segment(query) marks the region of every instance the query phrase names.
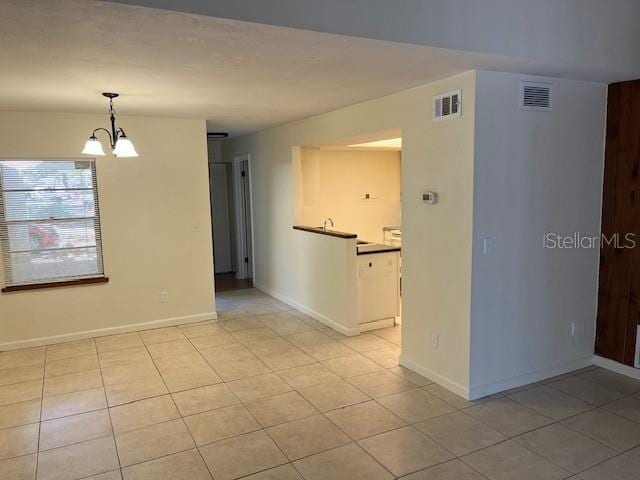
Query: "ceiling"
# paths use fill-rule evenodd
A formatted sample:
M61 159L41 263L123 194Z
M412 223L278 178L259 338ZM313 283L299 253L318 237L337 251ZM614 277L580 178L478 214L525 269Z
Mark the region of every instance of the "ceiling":
M609 83L638 78L640 74L640 2L635 0L401 0L186 0L110 0L117 3L136 5L293 28L404 43L526 59L527 71L544 75Z
M208 129L239 134L303 118L401 90L471 68L516 68L519 60L497 56L331 34L92 0L1 0L0 5L0 110L56 111L61 112L106 112L106 100L99 94L104 91L120 92L115 107L120 114L199 118L207 120Z

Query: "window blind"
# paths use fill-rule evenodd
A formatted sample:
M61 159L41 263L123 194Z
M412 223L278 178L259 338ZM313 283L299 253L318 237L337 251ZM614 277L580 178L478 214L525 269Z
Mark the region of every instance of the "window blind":
M100 277L104 275L102 253L100 220L95 162L91 160L0 160L0 236L5 286L8 287Z

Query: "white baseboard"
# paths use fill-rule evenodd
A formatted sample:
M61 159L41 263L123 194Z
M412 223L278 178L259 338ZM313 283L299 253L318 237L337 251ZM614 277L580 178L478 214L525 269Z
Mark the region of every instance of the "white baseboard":
M412 371L419 374L440 385L458 395L466 399L469 399L469 392L467 388L443 376L408 359L403 355L401 353L399 362L401 366L405 367Z
M624 375L640 380L640 369L635 368L600 356L594 354L593 359L593 364L602 368L604 368L620 374Z
M640 370L596 355L585 357L561 366L555 367L534 372L503 380L490 384L473 387L469 389L439 374L412 361L401 355L399 360L401 365L423 376L457 394L467 399L472 400L547 379L593 365L640 380Z
M382 328L393 327L395 324L395 317L390 317L392 318L385 319L364 323L359 324L360 333L364 332Z
M468 388L456 382L412 361L401 355L399 360L401 365L425 377L458 395L469 400L473 400L493 394L539 381L558 375L589 366L593 363L591 356L564 365L527 374L499 381L491 384Z
M217 312L209 312L205 313L178 317L174 317L146 322L104 328L64 334L46 337L41 337L23 340L8 342L0 344L0 351L6 351L40 346L90 338L130 332L191 323L195 323L217 319Z
M293 300L286 296L281 294L258 283L254 283L254 287L258 290L277 299L278 300L293 307L298 310L310 316L325 325L347 336L354 336L360 334L360 329L358 326L351 328L347 328L341 325L330 318L303 305Z
M587 367L593 364L593 359L591 355L562 365L529 373L506 379L494 383L473 387L469 389L469 398L473 400L514 388L526 385L570 372L576 370Z

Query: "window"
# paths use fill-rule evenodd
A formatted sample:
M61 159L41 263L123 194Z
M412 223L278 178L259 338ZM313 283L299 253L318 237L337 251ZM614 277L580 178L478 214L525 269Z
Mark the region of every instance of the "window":
M95 161L55 160L0 160L0 239L4 269L5 291L15 287L100 278L104 278Z

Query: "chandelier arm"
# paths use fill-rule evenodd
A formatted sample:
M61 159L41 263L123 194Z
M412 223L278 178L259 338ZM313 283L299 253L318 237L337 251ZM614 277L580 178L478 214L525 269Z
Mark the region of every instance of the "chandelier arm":
M100 128L96 128L91 135L95 137L96 132L101 131L102 131L106 132L109 137L109 142L112 149L115 148L115 141L113 136L111 135L113 134L106 129L101 127Z

